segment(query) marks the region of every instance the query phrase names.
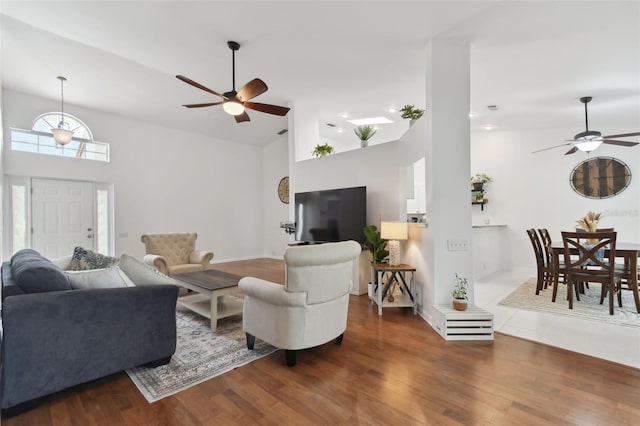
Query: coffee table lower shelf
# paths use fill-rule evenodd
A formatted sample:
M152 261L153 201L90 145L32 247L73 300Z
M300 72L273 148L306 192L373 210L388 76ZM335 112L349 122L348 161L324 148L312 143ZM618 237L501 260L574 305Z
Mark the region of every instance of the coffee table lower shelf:
M217 319L219 319L242 313L243 308L243 304L242 300L232 296L211 296L203 294L191 294L193 295L181 296L176 303L211 320L211 329L215 331L217 327Z

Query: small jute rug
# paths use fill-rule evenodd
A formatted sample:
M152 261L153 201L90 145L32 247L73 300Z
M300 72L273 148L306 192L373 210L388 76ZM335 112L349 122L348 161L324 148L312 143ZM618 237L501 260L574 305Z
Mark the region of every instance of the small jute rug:
M258 359L278 350L257 338L253 350L247 350L245 334L242 328L242 317L238 315L218 320L216 332L211 331L209 320L193 312L177 310L176 314L177 332L177 348L169 364L154 368L137 367L126 371L133 382L149 402L154 402Z
M527 310L571 317L633 327L640 327L640 315L636 310L634 299L631 291L623 290L622 295L623 308L618 307L617 295L614 299L614 315L609 315L608 300L608 295L600 306L600 284L592 284L589 289L585 289L586 294L580 294L580 301L574 300L573 309L569 309L566 297L566 285L559 287L556 302L552 302L552 289L548 288L535 295L536 280L532 277L501 301L500 305Z

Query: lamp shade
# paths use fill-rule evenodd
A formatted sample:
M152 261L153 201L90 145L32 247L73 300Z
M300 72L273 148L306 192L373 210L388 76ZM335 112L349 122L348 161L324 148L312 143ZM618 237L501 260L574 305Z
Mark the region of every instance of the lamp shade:
M387 222L383 221L381 224L381 238L388 240L408 240L408 226L406 222Z
M61 145L65 145L69 143L71 140L73 136L73 132L72 131L61 128L52 128L51 131L54 137L54 139L57 143Z

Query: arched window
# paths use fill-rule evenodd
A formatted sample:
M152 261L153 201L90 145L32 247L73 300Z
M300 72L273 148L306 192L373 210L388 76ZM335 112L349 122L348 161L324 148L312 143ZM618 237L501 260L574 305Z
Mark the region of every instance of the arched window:
M51 128L57 128L63 114L65 123L69 125L69 130L74 131L73 139L81 139L93 141L93 136L87 125L77 118L66 113L62 114L58 112L51 112L42 114L35 119L32 126L32 130L44 133L51 133Z
M60 112L48 112L38 116L33 122L31 131L11 128L11 150L83 159L109 162L109 144L95 141L92 133L88 126L76 117L65 113L64 118L65 125L74 132L71 142L65 145L56 144L51 131L52 127L56 129L63 116Z

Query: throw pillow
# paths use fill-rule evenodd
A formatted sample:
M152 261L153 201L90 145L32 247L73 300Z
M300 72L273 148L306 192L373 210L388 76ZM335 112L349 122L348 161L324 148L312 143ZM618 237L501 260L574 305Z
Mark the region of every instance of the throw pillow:
M167 275L163 274L143 263L131 256L124 254L120 257L119 266L130 279L138 286L160 284L168 284L177 285L176 281Z
M61 269L42 256L38 252L28 249L26 250L17 252L11 259L11 274L17 286L25 293L34 293L66 290L70 290L71 288L68 278Z
M70 284L73 289L86 289L109 288L130 287L134 287L135 285L118 266L113 266L108 268L82 271L66 271Z
M115 265L119 262L117 258L93 252L92 250L85 249L81 247L76 247L69 263L66 268L66 270L76 271L81 270L104 269Z

